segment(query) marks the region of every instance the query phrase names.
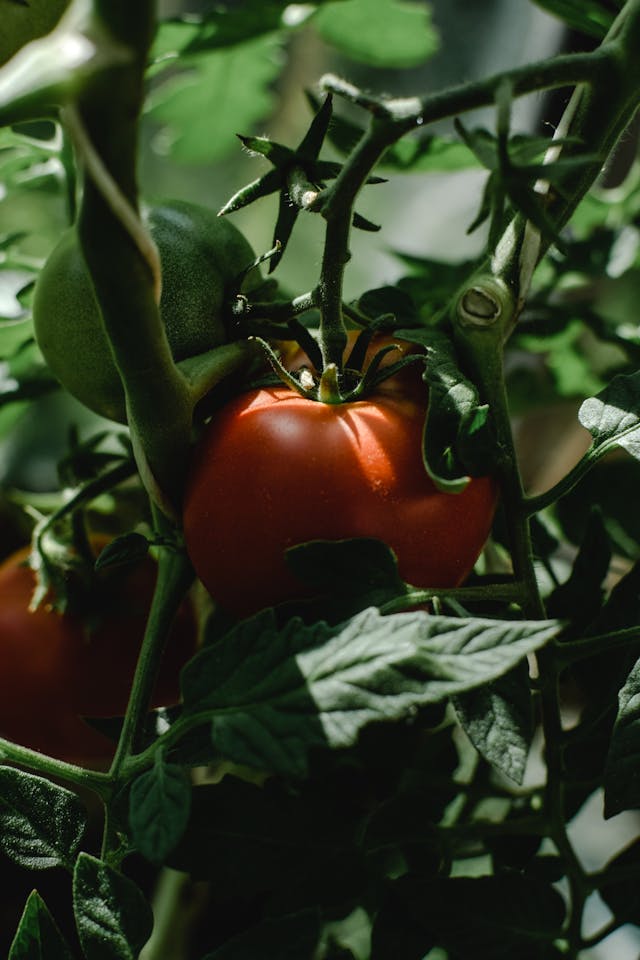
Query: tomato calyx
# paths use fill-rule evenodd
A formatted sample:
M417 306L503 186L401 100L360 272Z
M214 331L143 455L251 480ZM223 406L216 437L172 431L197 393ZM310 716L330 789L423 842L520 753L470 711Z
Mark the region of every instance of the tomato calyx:
M402 342L387 342L372 351L372 340L376 331L371 329L365 329L356 334L343 366L332 363L321 366L320 350L308 330L298 350L301 354L308 353L307 362L291 369L267 342L257 337L251 338L258 342L277 377L283 384L307 399L328 404L342 404L364 399L372 394L386 381L390 381L408 366L426 362L426 354L421 352L404 355ZM384 360L397 351L401 354L399 359L390 363ZM311 340L311 349L307 347Z

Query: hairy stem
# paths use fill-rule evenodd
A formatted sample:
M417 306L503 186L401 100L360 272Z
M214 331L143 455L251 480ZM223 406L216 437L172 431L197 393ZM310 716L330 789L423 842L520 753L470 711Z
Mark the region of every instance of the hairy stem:
M139 747L139 739L144 721L147 714L165 645L173 619L193 579L193 572L185 555L173 547L159 548L157 582L133 681L128 705L119 741L110 772L111 776L116 780L126 758Z
M179 503L190 435L192 402L186 381L175 366L158 309L158 266L154 249L138 216L136 172L138 119L144 96L143 77L155 22L153 0L144 0L133 7L124 1L97 3L97 10L116 41L130 49L131 59L107 69L88 85L73 116L77 133L76 144L85 166L84 190L79 221L80 241L100 306L104 325L123 384L136 455L143 481L157 503Z

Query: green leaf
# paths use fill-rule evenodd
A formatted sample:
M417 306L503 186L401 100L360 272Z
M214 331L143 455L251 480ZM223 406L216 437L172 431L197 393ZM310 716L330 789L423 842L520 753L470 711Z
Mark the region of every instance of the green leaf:
M23 771L3 766L0 770L0 847L13 861L30 870L46 869L62 865L71 870L86 829L87 818L85 808L76 794L45 779Z
M143 561L147 557L150 544L146 537L136 531L120 536L109 542L96 559L95 567L96 571L125 566Z
M34 890L29 896L9 951L8 960L73 960L73 956L48 909L38 892Z
M640 373L616 376L607 387L596 396L588 399L581 406L578 415L579 421L591 434L594 441L593 450L600 456L615 446L621 447L637 460L640 460L640 417L637 412L640 408Z
M188 63L189 69L170 76L161 83L148 100L147 109L150 117L164 127L156 142L162 152L171 155L175 160L190 163L210 163L237 148L236 133L251 129L270 112L273 101L271 86L281 68L278 40L270 34L229 48L217 50L191 58Z
M153 923L151 910L145 898L135 883L105 863L83 852L78 859L73 879L73 899L74 913L81 946L87 960L138 960L139 953L151 934Z
M530 959L560 955L542 952L543 943L549 944L561 934L565 910L563 898L552 886L536 878L512 874L474 878L460 877L426 882L409 875L392 883L374 924L371 960L421 960L433 945L444 947L450 956L489 960L516 957Z
M410 274L401 278L398 287L410 296L414 304L419 305L419 313L423 320L423 325L431 325L436 317L442 312L443 305L448 304L459 291L462 285L467 282L474 271L474 263L470 261L447 263L441 261L416 257L397 251L391 251L408 270Z
M596 505L601 510L607 535L615 552L636 561L640 556L640 511L629 510L629 504L635 501L640 473L640 464L629 457L602 458L584 477L576 487L558 501L554 509L565 536L578 545L585 537L592 508Z
M460 722L476 749L495 768L518 784L522 784L534 730L530 687L527 665L525 661L512 671L492 683L454 698L453 704Z
M636 840L610 860L604 869L602 878L598 886L598 892L604 901L613 913L620 924L629 923L640 925L640 889L635 881L631 879L630 871L635 871L636 877L640 862L640 840ZM628 872L626 876L615 878L617 871ZM609 872L612 876L608 877Z
M341 611L340 620L366 607L379 607L389 601L406 595L409 588L399 576L396 557L388 546L380 541L369 537L339 541L312 541L288 549L285 555L287 564L297 576L314 587L320 593L328 595L331 608Z
M237 9L220 4L198 16L191 13L184 19L171 19L161 24L157 32L152 52L152 61L162 61L166 58L179 56L183 59L195 54L232 46L278 29L283 26L282 15L285 4L279 0L243 0L242 7Z
M151 862L161 863L179 840L188 822L191 798L191 784L188 773L183 767L165 762L158 751L152 769L144 773L134 780L130 792L129 817L133 841L138 850Z
M478 166L475 157L466 145L452 138L431 135L418 137L404 137L386 151L381 160L380 166L395 168L404 172L420 172L445 171L449 172L468 169Z
M320 919L317 911L308 910L303 912L267 920L228 941L221 947L206 955L202 960L247 960L250 956L265 960L311 960L315 955L321 933Z
M637 773L640 762L640 660L637 660L619 693L618 702L618 711L611 739L605 770L605 817L610 817L626 809L634 809L640 807L640 783Z
M183 837L168 859L168 865L195 878L213 880L211 893L213 902L227 903L231 900L256 900L265 905L267 915L296 913L307 908L342 911L360 897L367 882L363 855L355 839L374 777L360 766L361 776L347 779L347 789L351 788L346 804L344 769L327 763L315 779L292 787L291 783L275 778L255 777L256 783L245 782L230 774L219 783L194 788L191 819ZM240 775L247 778L248 771L243 770Z
M540 7L564 21L570 28L601 40L612 25L615 14L605 6L607 5L597 0L532 0Z
M391 286L385 286L366 291L358 298L357 305L358 309L373 321L379 321L381 317L387 317L394 321L388 324L378 324L376 328L387 330L400 325L410 326L420 324L418 312L410 296L405 292L397 287Z
M455 348L447 335L433 329L423 331L397 330L398 337L414 342L423 343L427 351L428 359L423 376L429 387L429 401L425 423L423 457L426 469L438 488L444 492L457 493L466 488L471 475L483 475L491 472L494 465L494 446L487 406L481 403L476 388L461 370Z
M590 513L586 531L568 579L553 591L547 603L548 615L562 619L569 619L575 623L586 623L595 617L601 608L604 597L603 582L608 574L612 553L609 539L601 510L597 506L593 506Z
M448 857L436 828L426 811L424 794L408 795L400 793L376 808L367 819L362 835L361 844L367 856L369 870L386 878L398 862L398 852L413 872L419 872L422 877L439 875Z
M373 608L334 628L321 622L308 627L295 617L279 629L273 614L269 611L240 624L216 645L199 653L182 672L185 719L200 713L211 722L214 745L225 756L241 764L298 776L306 775L308 751L314 746L345 747L355 742L362 728L373 722L397 720L412 714L417 707L435 703L493 680L511 670L524 656L546 643L559 629L555 621L520 623L438 617L419 612L383 617Z
M374 67L403 68L416 66L424 62L438 49L439 43L437 35L431 23L430 10L426 5L407 2L403 0L343 0L337 3L327 3L316 15L313 22L324 40L348 57Z

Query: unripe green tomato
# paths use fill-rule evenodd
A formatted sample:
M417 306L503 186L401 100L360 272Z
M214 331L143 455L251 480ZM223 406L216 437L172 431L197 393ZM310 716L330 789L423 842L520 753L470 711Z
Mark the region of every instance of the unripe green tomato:
M233 281L256 259L250 244L232 223L209 210L184 201L171 201L147 210L142 214L159 251L162 270L162 291L160 311L174 359L179 361L221 345L228 340L223 314L225 300L234 294ZM76 228L72 227L63 236L43 267L35 286L33 306L34 331L40 349L52 372L72 395L98 414L123 423L126 419L124 392L103 327L91 280L80 247ZM246 277L241 290L247 293L261 281L257 267Z

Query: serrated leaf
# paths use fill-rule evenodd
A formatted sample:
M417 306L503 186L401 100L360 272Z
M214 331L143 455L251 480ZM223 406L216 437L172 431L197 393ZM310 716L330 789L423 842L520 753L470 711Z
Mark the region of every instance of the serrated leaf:
M149 938L153 925L153 917L148 903L135 883L105 863L83 852L78 859L73 879L73 906L80 943L87 960L137 960L141 949Z
M57 926L46 905L35 889L29 896L9 951L8 960L73 960L73 955Z
M578 417L580 422L592 435L594 442L593 448L600 456L613 446L620 446L636 459L640 459L640 418L637 411L640 410L640 372L629 375L621 375L614 377L610 384L595 397L585 400L579 410Z
M64 866L71 870L86 828L87 818L85 808L76 794L41 777L19 770L2 766L0 770L0 847L6 855L20 865L32 870Z
M130 790L129 817L133 841L138 850L151 862L161 863L175 846L181 837L189 818L191 795L191 783L188 773L183 767L165 762L158 752L153 768L140 775L133 783Z
M185 719L199 713L211 720L214 745L223 755L241 764L304 777L309 749L318 746L338 748L353 744L364 727L373 722L397 720L410 715L419 707L434 703L491 681L511 670L522 658L548 641L559 628L555 621L521 623L437 617L418 612L382 617L376 609L368 609L336 628L321 622L308 627L295 617L279 629L271 611L240 624L216 645L199 653L182 672Z
M618 695L618 711L610 743L605 770L605 816L609 817L627 809L634 809L640 807L640 781L637 775L640 763L640 660L637 660Z
M479 753L495 768L518 784L522 784L534 730L531 694L527 664L522 662L512 671L492 683L454 698L453 704L462 726Z
M481 403L476 388L461 370L454 346L448 336L432 328L422 332L398 330L397 337L423 343L427 351L428 359L423 376L429 387L429 401L424 429L423 456L426 469L438 488L444 492L457 493L466 487L472 475L483 475L491 472L494 446L487 406Z
M262 960L313 960L321 934L320 916L316 910L307 910L300 913L269 919L235 937L206 956L203 960L246 960L250 957L258 957Z
M405 68L419 65L429 58L439 47L438 37L431 23L430 11L427 6L409 3L404 0L342 0L337 3L327 3L316 15L313 22L324 40L352 59L377 67Z
M237 132L251 129L270 112L273 97L270 87L281 68L277 40L270 34L229 48L221 49L189 59L189 70L169 77L154 92L148 102L148 114L165 127L161 137L161 150L179 161L194 163L210 163L235 149Z

